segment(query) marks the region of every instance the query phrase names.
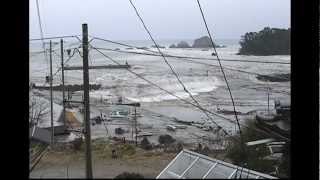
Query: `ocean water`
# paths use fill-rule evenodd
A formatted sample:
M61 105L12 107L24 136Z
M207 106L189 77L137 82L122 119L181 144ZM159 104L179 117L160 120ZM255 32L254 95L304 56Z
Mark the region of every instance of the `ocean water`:
M111 96L121 96L131 101L144 102L159 102L176 98L142 80L124 69L103 69L99 70L90 70L90 83L97 83L103 85L100 90L90 92L90 96L94 98L107 98ZM128 63L132 66L131 70L163 88L182 98L188 98L189 96L183 89L172 72L164 61L162 57L149 56L134 54L128 54L110 51L102 51L107 55L122 64ZM225 86L219 68L206 65L193 63L179 59L171 58L167 59L179 76L181 80L189 91L194 95L215 91L217 88ZM215 41L217 44L228 46L225 48L217 48L220 59L240 59L260 61L271 61L290 62L290 56L246 56L236 55L240 46L237 39L223 39ZM30 43L30 60L29 64L30 70L30 82L45 85L45 77L49 72L49 65L48 60L45 60L44 53L33 53L41 50L41 43ZM290 65L274 64L264 64L250 63L230 62L222 61L223 66L242 70L264 74L275 73L290 73ZM197 49L169 49L168 46L182 40L158 40L157 44L167 47L161 52L173 55L212 58L211 54L213 50ZM103 56L93 49L89 50L89 65L106 65L114 63ZM82 71L65 71L65 80L66 84L83 84ZM255 76L231 71L226 71L227 75L231 78L244 79L254 84L263 84L264 82L258 81ZM144 52L144 50L138 49L128 49L122 46L95 40L91 44L96 47L108 48L113 49L118 48L125 51ZM147 47L156 52L156 48L150 48L154 44L150 41L140 40L136 41L121 41L119 42L141 47ZM57 51L53 55L53 72L56 72L60 66L60 53L59 44L54 44L53 49ZM82 60L77 52L68 62L65 66L82 66ZM79 43L68 40L65 44L65 48L77 47ZM218 61L208 60L196 60L194 61L214 65L218 65ZM61 81L61 71L54 76L54 83L58 85ZM192 45L193 40L183 40ZM68 59L67 54L65 58Z

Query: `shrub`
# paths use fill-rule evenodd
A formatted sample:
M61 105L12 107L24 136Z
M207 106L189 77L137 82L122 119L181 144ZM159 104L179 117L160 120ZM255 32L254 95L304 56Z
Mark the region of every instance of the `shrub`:
M246 164L245 168L251 169L262 172L267 173L274 171L274 167L275 163L274 161L268 160L262 158L270 154L267 148L268 147L262 146L257 148L255 147L249 147L245 144L241 144L239 135L238 137L237 135L233 141L232 141L227 149L227 153L226 156L231 159L233 163L240 166L244 166L244 162ZM243 129L242 132L243 143L250 141L251 141L262 139L267 138L269 137L263 134L259 133L251 129L256 128L255 126L254 128L254 123L251 123L247 124L249 128Z
M287 143L284 148L281 164L279 166L279 173L281 177L286 178L290 178L290 172L291 174L290 167L290 143Z
M119 152L120 150L121 155L125 155L129 156L135 154L136 151L134 145L128 144L122 144L124 145L120 145L118 148Z
M141 147L146 150L150 150L152 147L149 141L145 136L141 142Z
M183 150L183 145L180 141L177 145L177 151L179 152Z
M125 131L121 128L115 128L115 133L118 134L123 134Z
M209 154L210 150L206 145L202 150L202 154L207 155Z
M134 173L124 172L120 174L115 177L114 179L142 179L145 177L141 175L142 174L136 173Z
M81 150L83 142L82 138L78 138L76 139L72 142L74 150L78 150L76 151Z
M165 135L160 135L158 139L158 141L160 144L164 144L167 145L172 143L175 142L175 139L171 136L167 134Z

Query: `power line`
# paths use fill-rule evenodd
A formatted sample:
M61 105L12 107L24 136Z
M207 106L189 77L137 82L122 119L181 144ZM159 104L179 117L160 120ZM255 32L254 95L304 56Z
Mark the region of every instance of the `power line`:
M221 66L202 62L195 61L190 59L194 59L194 57L182 56L165 55L165 57L170 57L180 59L178 60L188 61L192 63L205 65L208 66L216 67L220 67ZM130 51L116 50L107 48L97 47L96 48L98 49L123 53L143 55L152 56L160 56L162 55L154 54L139 52ZM258 73L247 71L242 70L229 67L225 66L223 66L224 68L225 69L233 71L235 71L248 74L255 75L263 76L272 78L272 76L268 75L266 75ZM280 77L276 77L279 79L288 80L288 78ZM150 51L153 52L155 51ZM195 58L198 59L200 58Z
M80 52L78 48L73 48L73 52L71 56L69 56L69 58L63 63L65 64L69 62L71 58L72 58L75 54L76 49L80 54ZM59 69L52 75L54 76L63 68L61 67L57 68Z
M210 32L208 28L207 23L204 16L199 0L197 0L197 2L199 6L199 8L201 12L202 18L204 22L207 32L210 38L211 43L217 58L220 66L221 71L225 80L232 102L235 116L239 130L240 135L241 137L241 130L238 118L237 113L234 102L232 95L231 90L228 83L227 79L222 66L217 52L215 46L215 45L211 36Z
M159 55L152 54L139 52L126 51L122 51L105 48L97 47L95 47L96 49L103 50L118 52L123 53L130 53L142 55L157 56L161 56ZM226 69L232 71L241 72L239 73L244 73L248 74L253 75L263 76L272 78L272 76L266 75L265 75L258 73L250 72L237 69L231 68L224 66L223 65L224 69ZM198 64L215 67L221 68L220 67L219 65L215 65L201 62L193 61L195 60L183 59L177 59L179 60L186 61L190 63ZM290 93L285 91L281 91L271 90L271 92L288 95L290 95ZM241 88L250 89L254 89L264 91L263 89L259 88L251 88L243 87ZM281 77L277 77L277 78L285 80L287 80L287 78ZM168 55L167 57L169 57Z
M292 64L288 62L270 61L261 61L251 60L233 59L220 59L220 61L233 62L242 62L255 63L259 63L276 64L284 64L288 65ZM130 45L123 43L118 42L105 39L97 37L92 36L90 37L94 37L89 41L92 41L96 39L114 44L116 44L127 47L132 48L141 49L141 48L136 46ZM199 60L205 60L214 61L218 61L217 59L201 57L180 56L174 55L170 55L166 53L165 56L166 57L184 58ZM147 49L142 49L142 50L154 53L158 53L158 52ZM150 54L148 55L160 56L162 55ZM121 50L115 50L113 51L117 51L121 52ZM129 51L125 51L123 52L127 52ZM136 53L139 54L139 52ZM108 49L111 50L113 49ZM142 52L141 54L143 54Z
M44 55L46 63L47 63L47 69L49 69L49 66L47 57L47 53L45 47L45 43L43 39L44 35L43 36L43 31L41 19L39 4L38 0L36 0L37 13L39 25L40 33L42 44L43 51L45 52L45 55Z
M198 105L196 105L180 97L169 91L165 89L164 89L156 84L147 79L135 72L131 70L126 68L126 70L135 75L139 78L158 88L173 96L182 101L188 104L192 105L196 107L202 111L209 111ZM119 63L99 50L92 46L92 48L96 50L105 57L107 58L116 64L120 65L120 63ZM234 121L215 113L211 112L210 113L215 115L221 118L231 121ZM222 127L218 125L215 121L212 120L218 127L222 128ZM225 133L227 133L226 130Z
M33 161L37 159L37 160L32 166L29 171L30 174L33 170L38 164L44 155L47 154L48 150L48 147L50 146L46 146L41 150L38 151L39 155L32 160Z
M43 37L43 36L42 34L41 38L30 39L29 41L37 41L41 40L41 41L45 40L54 39L69 38L76 38L76 39L80 41L78 42L82 42L80 38L77 36L81 36L79 35L70 35L62 36L48 37ZM38 0L37 1L38 3Z
M130 3L134 9L136 13L136 14L140 20L143 25L144 28L148 34L150 38L153 42L157 49L159 53L163 58L165 62L169 67L172 72L178 81L181 85L183 89L190 97L199 107L201 107L200 103L195 99L189 90L188 90L180 79L178 75L174 70L170 63L167 60L164 55L161 51L158 45L152 36L151 33L146 26L143 20L138 11L134 5L131 0L129 0ZM214 121L210 115L205 111L201 110L213 123ZM215 123L219 128L221 127L219 125ZM229 134L226 131L224 132L227 134Z
M127 71L133 74L139 78L145 81L155 87L156 87L161 90L185 103L193 106L199 109L207 112L218 117L219 117L232 123L237 123L233 120L228 118L213 112L196 105L196 104L193 103L182 98L167 90L159 86L151 81L147 79L135 72L127 68L126 69ZM102 52L98 49L92 46L91 47L108 59L114 63L120 65L120 63L116 61ZM256 131L257 132L263 133L267 135L269 135L269 134L262 130L254 128L250 128L250 127L244 124L241 124L242 126L243 127L252 129ZM274 134L278 137L289 141L290 139L283 136L279 134ZM219 127L223 128L220 126L219 126ZM213 123L215 123L214 121Z

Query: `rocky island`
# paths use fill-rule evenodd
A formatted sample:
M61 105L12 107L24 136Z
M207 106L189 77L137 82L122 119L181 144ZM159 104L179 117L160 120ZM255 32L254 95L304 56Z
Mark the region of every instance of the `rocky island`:
M184 41L180 41L177 45L173 44L168 47L170 48L191 48L191 47L188 43Z
M201 37L197 39L195 39L193 44L191 47L187 42L183 41L180 41L177 45L173 44L168 47L171 48L212 48L212 44L209 37L208 36L204 36L202 37ZM215 47L218 48L222 48L227 46L224 45L216 45L215 43Z

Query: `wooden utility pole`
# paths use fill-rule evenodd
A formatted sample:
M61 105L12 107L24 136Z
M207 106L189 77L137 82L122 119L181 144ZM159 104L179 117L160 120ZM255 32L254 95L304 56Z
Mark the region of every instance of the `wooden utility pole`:
M136 110L136 106L134 107L135 115L134 113L135 127L135 143L137 147L137 123Z
M134 129L133 128L134 124L133 120L132 122L131 126L132 124L131 131L131 136L133 138L131 138L133 142L134 138L133 135Z
M50 86L50 98L51 114L51 145L55 144L54 143L54 131L53 116L53 92L52 83L53 79L52 72L52 42L50 39L50 80L49 78Z
M268 92L267 90L268 102L268 114L270 114L269 107L269 87L267 88Z
M63 99L62 103L63 107L63 118L64 126L66 126L66 120L65 116L66 118L65 113L66 115L65 106L65 91L64 76L64 59L63 44L63 39L60 40L61 50L61 64L62 80L62 93Z
M82 30L83 34L82 35L83 39L82 39L83 59L83 77L84 97L84 111L85 133L86 153L86 178L92 179L93 178L92 169L91 148L91 139L90 118L90 113L89 92L89 75L88 54L88 29L87 24L82 24Z

